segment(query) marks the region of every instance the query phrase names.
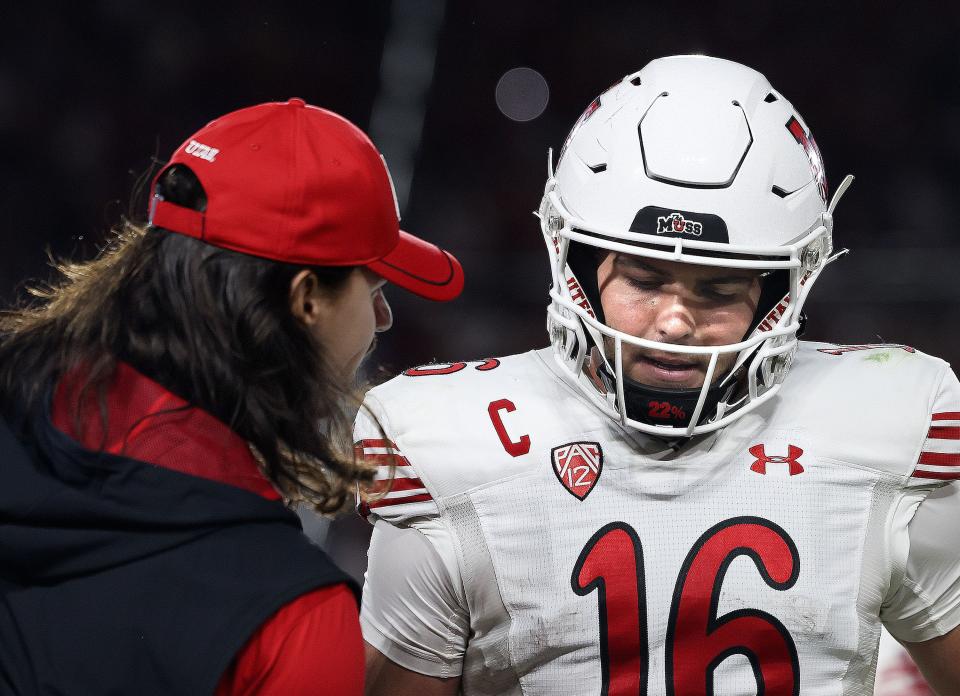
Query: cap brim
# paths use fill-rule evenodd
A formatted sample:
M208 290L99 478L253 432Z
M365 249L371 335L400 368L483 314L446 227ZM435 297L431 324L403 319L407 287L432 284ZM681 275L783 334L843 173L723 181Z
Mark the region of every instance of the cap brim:
M454 256L438 247L400 230L400 240L396 247L383 258L367 265L368 268L387 280L419 296L436 301L448 301L457 297L463 289L464 277L462 267Z

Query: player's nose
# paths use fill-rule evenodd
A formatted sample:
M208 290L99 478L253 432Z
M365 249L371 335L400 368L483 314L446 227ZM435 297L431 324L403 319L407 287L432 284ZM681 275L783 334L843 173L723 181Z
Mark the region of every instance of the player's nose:
M662 342L680 344L688 342L693 335L696 327L694 314L684 301L683 297L678 294L671 294L664 298L656 317L655 327L658 340Z

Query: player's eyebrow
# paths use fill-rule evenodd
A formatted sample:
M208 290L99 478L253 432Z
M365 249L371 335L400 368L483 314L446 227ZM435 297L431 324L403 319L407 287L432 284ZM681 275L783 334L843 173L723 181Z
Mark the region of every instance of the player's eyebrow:
M701 282L707 284L727 284L734 283L751 284L758 274L752 274L750 275L745 275L725 276L713 277L702 280Z
M670 273L651 265L641 258L627 254L617 253L613 262L618 266L640 270L663 277L670 277ZM747 270L731 275L729 268L719 269L726 274L704 278L698 282L704 284L720 284L737 283L750 284L759 274Z
M640 258L626 254L617 253L614 259L614 263L621 267L626 267L644 271L663 276L669 275L669 274L651 265Z

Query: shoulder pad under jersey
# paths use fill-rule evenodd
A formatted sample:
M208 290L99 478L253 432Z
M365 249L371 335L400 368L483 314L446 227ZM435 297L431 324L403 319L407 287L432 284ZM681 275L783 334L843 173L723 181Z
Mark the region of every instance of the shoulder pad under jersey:
M388 520L437 513L436 501L526 471L537 463L538 442L587 439L589 434L610 428L609 419L580 398L578 393L544 363L553 359L549 349L500 358L412 368L368 393L364 405L382 425L383 436L370 417L361 412L355 432L358 450L381 466L380 477L389 477L388 466L393 462L396 478L385 498L369 505L370 511Z
M922 461L938 461L939 457L924 457L924 453L938 446L930 443L931 435L937 436L941 432L932 429L951 414L960 417L960 386L947 362L904 345L891 344L840 345L802 342L792 368L780 392L762 412L770 414L770 427L799 426L816 435L825 451L837 460L919 483L931 483L934 477L924 478Z

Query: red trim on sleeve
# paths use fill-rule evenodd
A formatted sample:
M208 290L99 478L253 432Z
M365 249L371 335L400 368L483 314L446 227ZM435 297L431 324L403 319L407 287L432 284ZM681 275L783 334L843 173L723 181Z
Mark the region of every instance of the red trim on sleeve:
M919 465L950 466L960 466L960 454L927 452L922 452L919 458Z
M356 600L346 584L338 584L308 593L287 604L257 630L238 654L219 682L214 696L363 696L364 653Z
M383 467L395 466L399 467L410 466L409 461L402 455L398 453L392 454L373 454L358 452L358 456L363 458L365 462L371 465Z
M425 487L420 478L395 478L391 480L378 480L373 488L373 492L377 493L386 492L398 492L424 489Z
M398 448L392 441L383 439L364 439L355 443L355 447L362 449L369 448L388 448L394 450Z
M931 416L933 421L950 420L960 420L960 411L956 412L947 412L935 413Z
M433 500L429 493L423 493L406 497L396 498L387 498L368 503L368 509L374 509L410 503L424 502Z
M960 426L936 426L930 428L927 435L928 439L960 440Z
M960 479L960 469L956 472L939 472L922 470L918 469L911 475L915 478L945 480L956 480Z

